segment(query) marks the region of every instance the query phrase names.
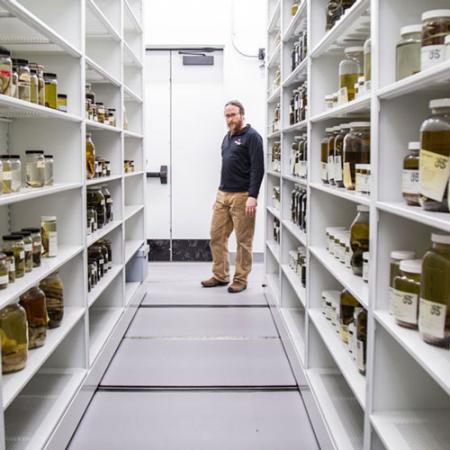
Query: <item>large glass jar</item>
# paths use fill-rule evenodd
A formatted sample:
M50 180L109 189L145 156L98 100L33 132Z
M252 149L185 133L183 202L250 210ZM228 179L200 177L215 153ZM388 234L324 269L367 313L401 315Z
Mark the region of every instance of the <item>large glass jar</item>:
M44 66L34 63L30 63L30 69L36 73L38 82L37 89L38 101L39 105L44 106L45 106L45 89L44 70Z
M364 57L364 71L363 69L364 75L365 85L367 89L370 89L371 75L371 40L370 38L365 41L363 49Z
M365 375L366 371L367 342L367 312L365 309L361 309L356 316L356 344L355 357L358 370L362 375Z
M39 228L35 228L31 227L33 228L25 228L21 230L24 231L29 232L31 233L33 253L33 266L34 268L42 266L41 265L42 242L41 235L41 229Z
M96 210L97 214L97 225L99 229L105 225L106 221L106 205L105 198L102 192L101 188L95 186L87 188L87 204L88 208L92 208Z
M406 260L400 262L400 267L401 275L397 276L394 281L394 317L398 325L407 328L416 329L418 325L419 299L420 293L420 284L422 268L422 260Z
M54 183L54 160L53 155L44 155L45 163L45 186L52 186Z
M37 188L45 186L45 164L44 151L40 150L27 150L26 153L26 182L28 187Z
M420 206L420 195L419 172L420 150L420 142L410 142L408 145L409 152L404 159L403 163L402 180L402 195L408 205L413 206Z
M86 133L86 169L87 177L88 179L92 179L96 177L95 162L96 157L95 154L95 146L92 140L92 135L88 133L87 135Z
M5 95L11 96L12 72L12 67L11 52L4 48L0 48L0 94Z
M24 244L25 258L25 272L28 273L32 271L33 269L33 242L31 234L31 232L25 231L15 231L11 234L19 236L22 236Z
M333 170L335 186L340 187L344 187L343 172L343 164L344 144L344 140L350 129L350 124L341 124L334 141L334 166Z
M3 252L11 251L14 253L15 263L15 274L16 278L20 278L24 277L25 273L25 245L22 236L18 235L4 235L3 238Z
M449 212L448 197L448 188L450 173L450 98L445 99L431 100L430 107L432 112L430 117L425 120L421 128L421 140L420 163L419 171L420 173L420 203L425 210Z
M45 88L45 106L53 109L57 109L58 85L57 75L53 73L44 72Z
M39 104L39 80L36 69L30 69L30 101L35 104Z
M20 155L10 155L11 178L11 192L19 192L22 186L22 166L21 162Z
M18 69L16 64L16 60L12 59L13 64L12 69L11 90L11 96L14 98L19 98L19 82Z
M345 58L339 63L339 86L341 90L341 95L344 101L351 101L355 99L355 84L357 84L359 76L363 76L363 47L349 47L345 49Z
M370 122L352 122L350 125L350 130L344 139L343 164L343 183L346 188L354 191L356 178L355 167L356 164L370 164Z
M363 253L369 251L369 207L362 205L358 205L357 208L358 213L350 229L350 242L352 251L351 266L354 274L362 277L363 273Z
M0 252L0 290L6 289L8 287L9 281L9 263L7 255L4 253Z
M28 61L24 59L18 59L14 61L18 71L18 95L19 99L30 102L31 98L30 77L30 69L28 65Z
M107 185L103 185L102 187L101 185L101 191L104 196L105 200L106 210L106 223L113 221L113 200L110 192Z
M420 294L419 319L419 330L424 341L430 344L446 348L450 348L450 241L450 235L442 235L432 234L432 247L425 255L423 260L421 285Z
M5 154L4 155L0 155L0 159L2 164L2 193L5 194L10 194L12 191L12 173L11 160L9 155Z
M421 68L421 46L422 24L412 25L404 27L400 30L401 38L396 47L396 79L397 81L419 72Z
M421 69L424 70L444 61L445 41L445 37L450 34L450 9L443 9L441 10L436 10L428 11L422 14L422 37L421 60Z
M401 276L400 265L401 261L408 260L412 260L416 257L416 253L412 251L399 250L395 250L390 253L390 261L389 292L389 297L388 310L390 314L394 314L394 282L395 278Z
M57 220L56 216L41 216L41 227L42 249L42 257L56 257L58 253L58 245L57 224Z
M43 291L37 287L33 287L20 296L20 304L26 311L28 325L29 345L29 349L32 349L42 347L45 343L47 332L48 319L46 305L46 297Z
M330 183L329 182L328 175L328 146L329 140L332 135L333 127L330 127L325 129L325 135L321 142L321 171L320 169L321 177L321 181L326 184Z
M15 261L14 252L9 250L7 251L3 251L3 253L7 256L8 266L9 284L14 283L16 279Z
M339 132L340 126L335 126L331 128L330 136L328 140L327 157L327 171L329 184L335 185L334 174L334 149L335 139Z
M64 315L64 285L58 271L56 271L40 282L39 288L46 294L46 307L49 320L48 324L48 328L52 329L60 326Z
M339 324L339 329L341 338L346 345L349 342L348 329L349 324L354 321L354 309L361 306L357 300L351 293L346 290L343 290L340 296L340 301Z
M26 365L28 357L28 332L26 314L23 308L17 304L9 305L0 310L0 331L1 341L2 363L2 373L5 374L15 372L23 369Z

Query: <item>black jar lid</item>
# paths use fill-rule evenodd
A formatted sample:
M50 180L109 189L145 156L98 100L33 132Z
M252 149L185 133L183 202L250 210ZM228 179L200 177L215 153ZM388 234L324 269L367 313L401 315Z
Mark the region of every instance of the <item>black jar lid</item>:
M44 154L44 151L42 150L28 150L24 153L29 154Z
M54 73L44 72L44 77L51 78L52 78L56 79L57 77L58 76Z
M17 154L13 155L10 155L10 158L19 159L21 158L20 155L15 155Z
M45 157L44 158L48 159L52 159L55 157L52 155L47 154L43 156Z
M0 47L0 56L6 56L10 57L11 56L11 52L7 49L2 47Z
M11 155L5 154L1 154L0 157L0 159L7 159L11 158Z
M22 236L26 237L30 237L32 234L31 232L26 230L21 230L23 231L15 231L11 234L14 235Z
M9 234L11 235L5 235L2 237L3 241L11 241L22 240L23 236L21 235Z
M12 60L14 64L22 66L27 66L29 62L28 60L24 59L14 59Z
M23 228L22 231L25 232L36 233L40 233L41 231L41 229L36 227L26 227L28 228Z
M67 95L65 94L58 94L58 98L60 98L67 99Z

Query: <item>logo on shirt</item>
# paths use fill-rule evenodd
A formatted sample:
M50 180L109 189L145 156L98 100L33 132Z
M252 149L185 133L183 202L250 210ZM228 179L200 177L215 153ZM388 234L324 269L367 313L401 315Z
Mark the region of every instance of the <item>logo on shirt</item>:
M237 139L234 141L236 145L241 145L241 140L239 139Z

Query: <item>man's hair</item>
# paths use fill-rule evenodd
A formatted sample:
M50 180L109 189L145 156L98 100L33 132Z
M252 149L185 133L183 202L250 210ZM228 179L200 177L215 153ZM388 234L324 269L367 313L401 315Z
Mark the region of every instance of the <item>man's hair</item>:
M239 111L241 115L245 115L245 110L243 105L240 101L236 100L230 100L225 104L225 108L228 106L235 106L239 108Z

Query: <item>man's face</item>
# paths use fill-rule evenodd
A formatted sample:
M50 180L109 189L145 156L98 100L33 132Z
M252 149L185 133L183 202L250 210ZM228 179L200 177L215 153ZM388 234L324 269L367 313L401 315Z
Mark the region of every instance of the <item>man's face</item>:
M243 123L243 117L240 113L239 107L232 105L228 105L225 109L225 117L227 125L231 133L235 133L241 130Z

